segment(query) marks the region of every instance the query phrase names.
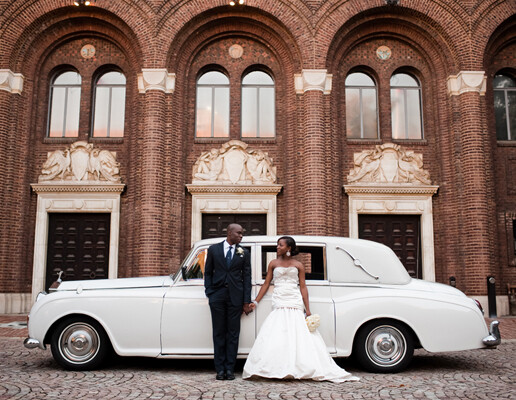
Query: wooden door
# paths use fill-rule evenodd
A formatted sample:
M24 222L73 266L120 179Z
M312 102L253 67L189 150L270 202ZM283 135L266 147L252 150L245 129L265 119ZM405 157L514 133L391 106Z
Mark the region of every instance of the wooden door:
M227 237L227 226L232 223L238 223L244 228L244 236L259 235L266 235L266 214L202 214L202 239L218 237Z
M421 248L420 231L420 215L359 215L359 238L366 239L381 243L386 245L394 251L409 273L414 278L422 278Z
M55 281L59 272L63 271L62 280L104 279L108 277L110 226L110 213L49 213L49 222L45 290Z

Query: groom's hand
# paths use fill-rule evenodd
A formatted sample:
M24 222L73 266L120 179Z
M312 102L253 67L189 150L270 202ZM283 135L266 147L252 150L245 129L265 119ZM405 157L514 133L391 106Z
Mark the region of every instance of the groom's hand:
M253 311L253 307L251 307L251 304L253 303L244 303L243 308L243 312L247 315Z

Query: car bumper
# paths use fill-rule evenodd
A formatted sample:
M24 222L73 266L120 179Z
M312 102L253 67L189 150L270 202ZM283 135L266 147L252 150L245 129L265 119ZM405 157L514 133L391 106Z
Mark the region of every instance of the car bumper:
M499 329L499 321L491 321L489 332L491 333L482 340L485 346L490 347L494 347L498 346L501 342L501 335Z
M38 348L45 350L46 348L45 344L41 343L39 340L28 337L24 341L24 346L29 349Z

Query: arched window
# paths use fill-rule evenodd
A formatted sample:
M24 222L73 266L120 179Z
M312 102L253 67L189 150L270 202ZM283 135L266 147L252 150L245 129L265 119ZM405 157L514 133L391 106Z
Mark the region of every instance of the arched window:
M216 71L211 71L203 74L197 81L196 100L196 137L202 138L205 137L229 137L229 80L227 76L220 72Z
M506 74L496 74L493 81L494 95L494 106L497 140L516 140L516 79Z
M275 87L273 79L267 73L260 71L254 71L246 74L242 81L242 115L241 120L242 126L241 137L269 138L275 137Z
M81 77L77 72L71 71L66 71L55 76L50 85L50 108L49 112L48 137L77 137L78 135L80 108L81 86Z
M126 84L126 78L123 73L116 71L110 71L99 76L95 84L93 119L93 137L123 137L124 132L125 112Z
M346 109L346 135L349 138L366 139L374 139L378 138L377 92L375 83L371 77L361 72L356 72L348 75L345 81Z
M413 77L404 73L393 74L390 81L391 91L391 104L392 136L393 139L423 139L422 127L421 100L421 87L419 82Z

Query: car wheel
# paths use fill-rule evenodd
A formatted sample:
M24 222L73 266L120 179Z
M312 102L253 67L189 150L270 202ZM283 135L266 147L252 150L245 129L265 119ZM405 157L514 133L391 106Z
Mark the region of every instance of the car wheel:
M406 326L396 321L384 320L376 320L368 323L361 328L357 334L354 344L353 353L356 359L363 369L372 372L389 373L398 372L406 368L410 362L412 358L414 350L414 339L412 334Z
M54 330L51 337L51 348L52 354L57 363L69 370L91 370L99 367L107 356L110 349L110 342L103 328L95 321L86 317L74 317L65 320L59 323Z

